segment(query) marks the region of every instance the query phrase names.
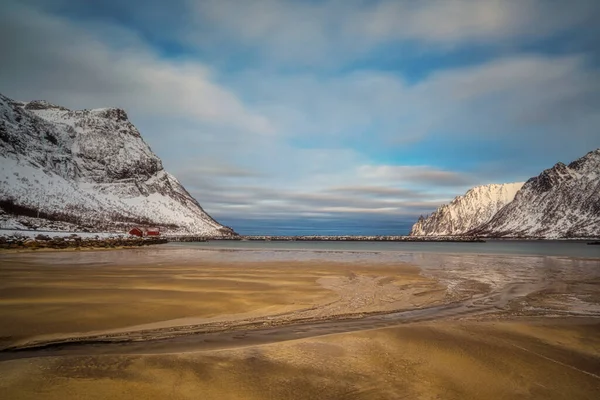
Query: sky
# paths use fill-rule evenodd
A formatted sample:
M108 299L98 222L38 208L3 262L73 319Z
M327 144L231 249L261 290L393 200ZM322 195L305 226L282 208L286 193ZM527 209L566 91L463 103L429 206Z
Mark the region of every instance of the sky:
M0 92L16 100L42 99L74 109L114 106L124 108L154 152L211 216L242 233L406 234L419 215L428 213L475 185L524 181L560 161L567 163L600 146L600 2L596 0L419 0L304 0L142 0L3 0L0 5Z

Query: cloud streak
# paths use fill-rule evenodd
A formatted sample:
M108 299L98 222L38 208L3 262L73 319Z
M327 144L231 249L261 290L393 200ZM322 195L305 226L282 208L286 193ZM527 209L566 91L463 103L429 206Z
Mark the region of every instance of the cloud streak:
M267 119L251 110L232 92L216 83L209 68L201 63L162 59L132 32L114 27L106 27L94 31L86 30L62 18L49 15L29 8L13 5L4 9L0 16L0 52L5 55L0 75L3 90L31 99L43 96L73 108L88 107L100 107L109 104L125 108L135 114L143 116L154 115L169 117L186 118L209 124L232 127L259 134L273 134L273 128Z
M251 2L236 0L186 0L192 19L186 34L191 43L202 48L229 45L260 52L261 56L278 62L308 65L329 65L354 59L384 45L406 42L423 46L446 50L466 45L481 44L497 46L510 45L512 40L531 41L567 32L572 29L592 26L592 14L599 9L595 0L578 0L571 2L550 2L542 0L485 0L481 1L463 0L432 1L388 0L366 2L358 0L310 2L301 2L290 0L260 0ZM218 35L206 35L207 28Z
M401 167L397 168L362 166L356 171L345 172L338 170L331 171L327 178L306 186L300 185L296 182L285 184L272 177L262 177L258 178L246 177L243 181L234 173L228 178L222 175L216 178L207 175L183 173L177 174L204 206L218 216L233 218L257 218L261 216L268 218L278 217L337 218L343 215L361 219L372 214L408 217L427 212L434 208L455 190L466 188L470 178L429 167ZM443 180L448 191L440 195L439 187L433 192L429 191L430 185L423 181L424 177L428 179ZM338 185L333 183L345 182L352 182L352 185ZM452 177L454 183L447 182L448 176Z

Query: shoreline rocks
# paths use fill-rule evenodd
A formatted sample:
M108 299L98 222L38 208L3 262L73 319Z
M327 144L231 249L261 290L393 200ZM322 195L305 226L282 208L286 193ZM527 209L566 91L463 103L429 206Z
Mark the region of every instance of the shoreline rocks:
M353 236L349 235L339 236L323 236L317 235L295 236L247 236L241 235L233 237L208 237L201 241L211 240L220 241L226 240L245 241L375 241L398 242L473 242L482 243L486 241L476 236L446 236L442 237L410 236ZM166 237L170 241L185 241L180 238L175 239Z
M24 249L28 250L49 249L80 249L103 248L137 247L167 243L168 241L163 238L131 238L127 237L105 238L82 238L76 235L68 237L50 237L46 235L38 235L33 239L16 236L0 237L0 249L15 250Z

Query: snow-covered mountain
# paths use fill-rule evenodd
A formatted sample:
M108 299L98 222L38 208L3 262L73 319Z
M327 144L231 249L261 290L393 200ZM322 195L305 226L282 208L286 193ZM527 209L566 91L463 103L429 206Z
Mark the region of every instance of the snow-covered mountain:
M16 102L0 94L0 218L0 225L17 228L19 223L13 216L20 215L34 225L43 221L63 221L77 226L95 229L125 229L133 224L161 226L171 233L202 235L226 235L234 233L231 229L221 225L208 215L173 176L164 170L161 161L150 149L123 110L115 108L73 111L44 101Z
M600 237L600 148L567 165L559 162L553 167L542 172L539 176L529 179L518 192L513 201L501 210L488 222L473 230L472 233L481 235L495 236L538 237L552 238L565 237Z
M461 235L489 221L499 210L512 201L519 189L524 185L522 183L493 184L474 187L461 196L458 196L448 204L442 206L426 218L422 217L414 224L410 233L411 236L444 236Z

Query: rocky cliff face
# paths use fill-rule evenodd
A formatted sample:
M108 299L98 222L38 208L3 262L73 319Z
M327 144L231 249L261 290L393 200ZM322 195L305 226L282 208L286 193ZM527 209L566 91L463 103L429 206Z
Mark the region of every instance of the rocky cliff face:
M509 184L494 184L479 186L471 189L463 195L455 198L451 203L442 206L426 218L421 217L413 227L410 233L411 236L443 236L462 235L490 220L500 209L513 200L514 196L524 183L511 183Z
M560 163L523 183L481 186L472 189L463 196L456 197L450 204L442 206L427 218L420 218L412 228L411 235L417 236L472 235L492 237L568 238L583 237L600 237L600 148L567 165Z
M233 233L211 218L172 175L165 171L160 160L150 149L123 110L115 108L73 111L44 101L16 102L0 94L0 208L4 209L4 222L11 215L17 214L49 220L57 220L95 229L124 229L133 224L157 225L167 228L170 233L202 235L225 235Z
M547 238L572 237L600 237L600 148L567 165L560 163L544 171L539 176L529 179L516 195L513 201L497 213L490 221L475 229L470 233L489 236L543 237Z

